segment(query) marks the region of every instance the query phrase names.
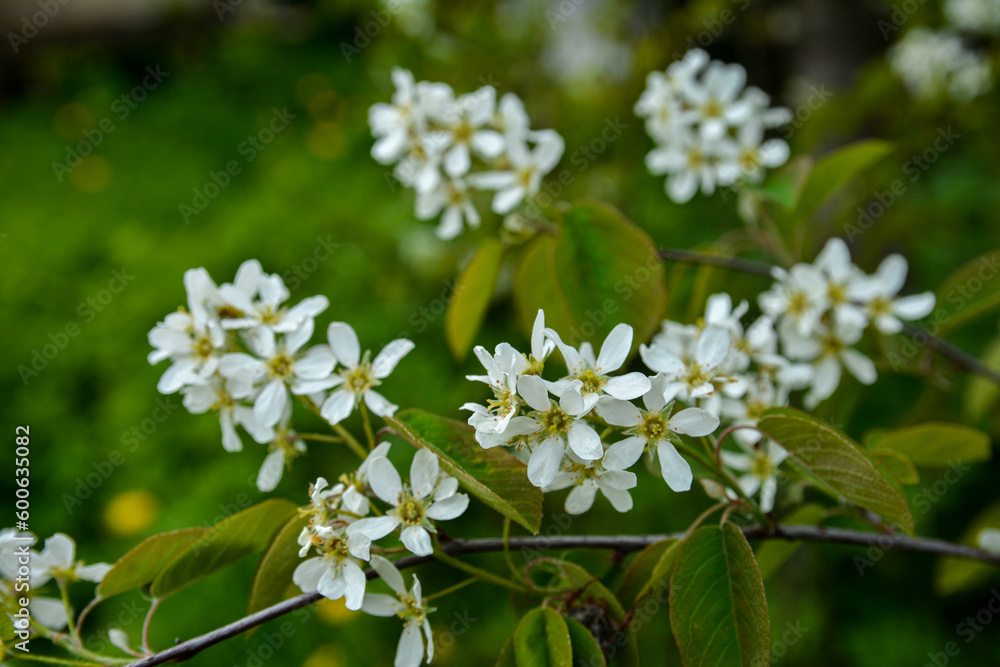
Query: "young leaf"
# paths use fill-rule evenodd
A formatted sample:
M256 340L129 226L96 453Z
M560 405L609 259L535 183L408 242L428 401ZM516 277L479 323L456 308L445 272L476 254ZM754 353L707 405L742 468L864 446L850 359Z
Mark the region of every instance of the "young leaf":
M303 560L298 554L300 547L297 541L298 536L309 521L309 517L305 515L296 515L282 527L259 561L251 586L247 613L250 614L282 601L289 586L292 582L292 575L295 569Z
M568 629L565 622L557 612L548 608L539 608L531 611L521 619L515 632L513 641L517 667L572 667L573 656Z
M284 499L270 499L242 511L219 522L185 550L153 580L151 591L153 598L164 598L214 572L264 549L271 541L274 535L296 511L296 504Z
M497 281L503 261L506 246L498 240L490 238L484 241L458 277L445 314L445 331L447 343L454 357L458 360L464 359L470 349L483 321Z
M917 466L935 468L948 466L956 462L969 463L989 460L991 453L991 444L989 436L981 431L961 424L929 422L909 427L880 433L872 439L872 444L878 449L895 451L904 455Z
M599 643L591 632L577 620L570 618L564 618L569 634L572 650L573 663L574 667L604 667L607 663Z
M635 329L634 342L636 347L659 327L659 320L666 306L666 275L655 245L647 234L610 206L593 202L579 202L563 211L558 237L540 237L525 249L514 276L514 297L521 323L528 332L539 308L546 311L546 324L560 332L568 343L577 344L585 340L599 345L613 327L624 321Z
M963 414L968 421L977 421L992 410L1000 397L1000 386L988 378L977 375L971 375L967 382L963 407ZM1000 336L996 336L990 343L980 356L981 363L996 371L1000 371Z
M525 462L500 448L483 449L475 440L473 429L465 424L417 409L406 409L384 420L399 435L415 446L427 448L436 454L444 471L457 478L463 488L493 509L535 533L540 529L542 514L542 491L528 482Z
M1000 305L1000 280L995 279L1000 271L1000 249L995 249L967 262L944 281L937 291L937 305L947 304L951 318L943 323L937 334L941 336L967 322L974 319Z
M819 481L821 489L833 492L854 504L879 514L884 520L898 525L912 535L914 519L904 499L850 438L835 429L800 411L789 408L772 408L765 413L758 423L759 430L783 447L792 459L805 473Z
M145 539L119 559L107 573L97 589L98 596L104 598L112 596L145 586L150 583L182 553L208 532L209 528L189 528L158 534Z
M797 217L805 217L843 188L854 178L889 154L893 146L885 141L875 140L868 140L855 143L835 151L819 160L806 182L796 208Z
M751 549L741 531L728 521L723 527L713 525L700 527L681 547L671 584L670 604L671 624L686 667L715 667L719 665L750 667L769 663L769 618L763 583Z

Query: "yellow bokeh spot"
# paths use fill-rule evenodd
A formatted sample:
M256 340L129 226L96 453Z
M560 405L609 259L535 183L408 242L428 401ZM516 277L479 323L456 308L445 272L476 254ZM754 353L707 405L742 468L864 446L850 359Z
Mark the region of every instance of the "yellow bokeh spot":
M310 101L318 94L332 89L332 85L329 79L325 74L318 72L311 72L300 77L295 86L295 95L297 100L301 105L305 106L309 105Z
M130 536L140 533L149 527L156 518L159 512L159 504L155 496L146 490L134 489L122 493L113 498L106 508L104 514L104 522L109 531L119 536Z
M352 621L355 617L356 612L352 612L346 608L344 598L333 601L324 599L316 603L317 614L322 621L330 625L341 625Z
M303 664L303 667L340 667L347 664L342 650L334 645L328 644L320 646L311 653Z
M58 135L66 141L75 142L84 138L83 131L92 129L96 125L97 121L85 106L77 102L73 102L64 105L57 110L53 118L53 128Z
M85 192L95 193L105 189L110 184L111 176L111 168L109 164L104 158L94 155L90 155L82 158L80 162L70 173L70 180L75 187Z

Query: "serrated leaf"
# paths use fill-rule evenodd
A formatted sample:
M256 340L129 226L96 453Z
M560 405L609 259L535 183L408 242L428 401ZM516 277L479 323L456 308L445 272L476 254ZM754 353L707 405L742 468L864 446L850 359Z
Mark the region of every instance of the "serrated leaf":
M526 463L501 448L484 449L476 442L473 429L466 424L417 409L406 409L384 420L399 435L415 446L428 448L437 455L443 470L456 478L464 489L498 512L535 533L540 529L542 515L542 491L528 482Z
M136 589L151 583L163 571L182 553L208 532L209 528L189 528L158 534L145 539L119 559L106 574L97 590L98 597L105 598Z
M660 586L667 587L673 571L680 541L675 539L667 539L650 545L641 551L630 564L623 577L618 589L618 599L627 601L629 607L634 606Z
M490 238L482 242L475 254L462 271L457 280L445 313L445 329L446 341L453 356L460 361L466 357L481 326L494 291L503 262L506 246L496 239Z
M843 188L857 176L892 152L892 145L887 142L878 140L867 140L852 144L837 150L819 160L807 180L795 210L798 217L805 217Z
M912 535L914 520L905 500L849 437L803 412L789 408L773 408L764 413L758 424L758 429L785 449L802 470L819 481L821 489L828 490L854 504L878 513L884 520L896 524Z
M750 667L768 663L770 635L768 611L762 579L751 549L743 534L736 526L728 522L723 526L702 526L680 548L676 567L671 583L670 606L671 624L686 667L716 667L720 665Z
M949 557L943 557L938 560L934 580L935 589L939 594L948 595L977 586L992 577L996 577L1000 570L997 565L974 560ZM973 546L978 546L979 533L985 528L1000 528L1000 502L996 502L978 515L964 533L961 542Z
M766 580L794 555L801 545L800 541L768 540L760 544L756 551L756 559L762 580ZM825 514L824 508L815 504L807 504L797 509L787 517L781 520L781 525L817 525Z
M991 457L991 442L988 435L974 428L959 424L939 422L930 422L895 430L881 432L871 440L875 448L895 451L904 455L917 466L934 468L947 467L957 462L970 463L986 461Z
M513 638L514 651L517 667L572 667L572 651L568 629L565 622L557 612L548 608L539 608L531 611L522 618L518 625Z
M986 313L1000 305L1000 280L996 279L1000 269L1000 249L994 249L971 260L958 269L941 284L937 291L936 303L940 306L946 306L951 317L947 322L942 322L940 328L936 333L941 336Z
M261 558L256 569L250 590L247 613L251 614L284 600L285 593L292 581L292 575L295 569L303 560L298 554L300 547L297 540L303 528L308 524L309 515L298 515L289 520L279 531Z
M572 664L576 667L604 667L607 663L598 641L590 631L577 620L570 618L564 618L569 634L572 651Z
M546 310L546 324L559 332L567 343L577 345L585 340L598 346L617 324L626 323L634 327L634 346L644 341L658 328L666 303L665 272L656 247L651 238L614 208L597 202L578 202L561 213L558 237L538 239L526 249L517 268L514 281L514 295L521 323L528 332L539 308Z
M246 509L219 522L178 556L171 564L156 577L152 584L151 593L154 598L164 598L212 573L266 548L276 533L297 510L296 504L284 499L270 499Z

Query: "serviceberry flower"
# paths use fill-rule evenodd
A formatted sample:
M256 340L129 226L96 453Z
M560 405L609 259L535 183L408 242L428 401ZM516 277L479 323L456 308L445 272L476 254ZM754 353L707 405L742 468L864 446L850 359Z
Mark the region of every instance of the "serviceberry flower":
M564 508L568 514L577 515L587 512L592 506L599 490L616 510L623 513L632 509L633 503L629 490L637 486L637 478L634 473L623 470L609 469L600 461L582 461L571 452L568 452L567 457L563 464L563 470L557 474L552 483L543 489L546 493L572 487L565 501Z
M577 349L564 343L555 331L549 330L548 335L560 350L567 365L568 375L565 379L551 384L550 388L555 395L561 396L564 391L578 381L586 410L591 409L603 394L624 400L629 400L639 397L650 389L649 379L641 373L634 372L614 377L609 375L621 368L627 358L632 345L633 328L626 324L618 324L607 336L596 359L591 344L585 342Z
M655 449L663 478L671 489L678 492L689 490L693 479L691 467L677 450L672 441L675 433L698 437L705 436L715 431L719 425L719 418L708 411L698 408L688 408L671 415L672 403L668 404L664 399L666 380L664 376L659 375L653 378L650 389L643 395L644 411L631 403L610 397L603 397L597 405L596 412L610 424L628 428L625 432L627 438L611 445L603 457L603 467L610 470L626 470L636 463L645 451Z
M664 385L663 400L668 402L678 399L689 403L701 398L710 396L715 392L717 385L724 385L732 380L721 374L721 367L729 355L731 338L727 330L718 326L710 326L700 333L693 359L687 360L681 358L659 345L640 346L640 355L648 367L656 373L662 373L666 381Z
M432 631L426 616L435 609L426 606L418 578L414 574L412 588L407 592L402 575L391 561L377 555L372 557L371 564L379 575L398 597L381 594L366 594L361 609L371 615L384 617L397 616L404 622L404 629L398 644L394 663L394 667L418 667L424 658L426 644L426 657L428 664L433 660L434 650Z
M378 539L398 528L403 528L400 538L406 548L416 555L426 556L433 553L430 531L435 531L433 521L451 520L461 515L468 507L469 499L466 494L456 493L457 485L439 483L440 470L437 456L429 450L420 448L414 457L410 471L410 484L404 485L392 462L382 456L372 459L368 468L368 480L372 490L377 497L394 507L384 516L366 519L362 522L367 532Z
M362 400L373 413L379 416L392 416L398 408L375 390L385 378L389 376L399 362L415 345L407 339L396 339L387 344L373 361L369 361L369 351L361 356L359 341L355 332L351 326L342 322L335 322L328 327L329 348L342 369L333 377L309 385L309 390L336 388L322 404L321 415L333 426L348 417Z
M744 454L724 450L721 454L725 465L735 470L746 473L737 479L740 487L748 497L760 492L760 509L766 513L773 509L777 488L777 480L778 468L788 455L786 451L771 440L764 439L754 448L744 448Z
M883 260L874 274L859 281L851 291L851 297L862 303L868 312L868 316L877 330L884 334L892 334L900 332L903 328L902 320L917 320L926 316L934 309L935 297L933 291L902 297L897 296L905 283L908 267L906 259L900 255L894 253Z

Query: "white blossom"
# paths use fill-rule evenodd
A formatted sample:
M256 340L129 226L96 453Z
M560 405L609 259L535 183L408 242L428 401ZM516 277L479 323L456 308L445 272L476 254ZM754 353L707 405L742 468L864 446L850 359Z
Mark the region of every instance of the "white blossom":
M398 597L381 594L366 594L361 609L371 615L384 617L397 616L404 622L404 629L397 646L394 667L418 667L424 659L425 651L428 664L433 660L434 650L432 631L426 616L435 609L426 607L419 579L414 574L412 588L407 592L402 575L392 562L380 556L373 556L370 563L382 579Z

